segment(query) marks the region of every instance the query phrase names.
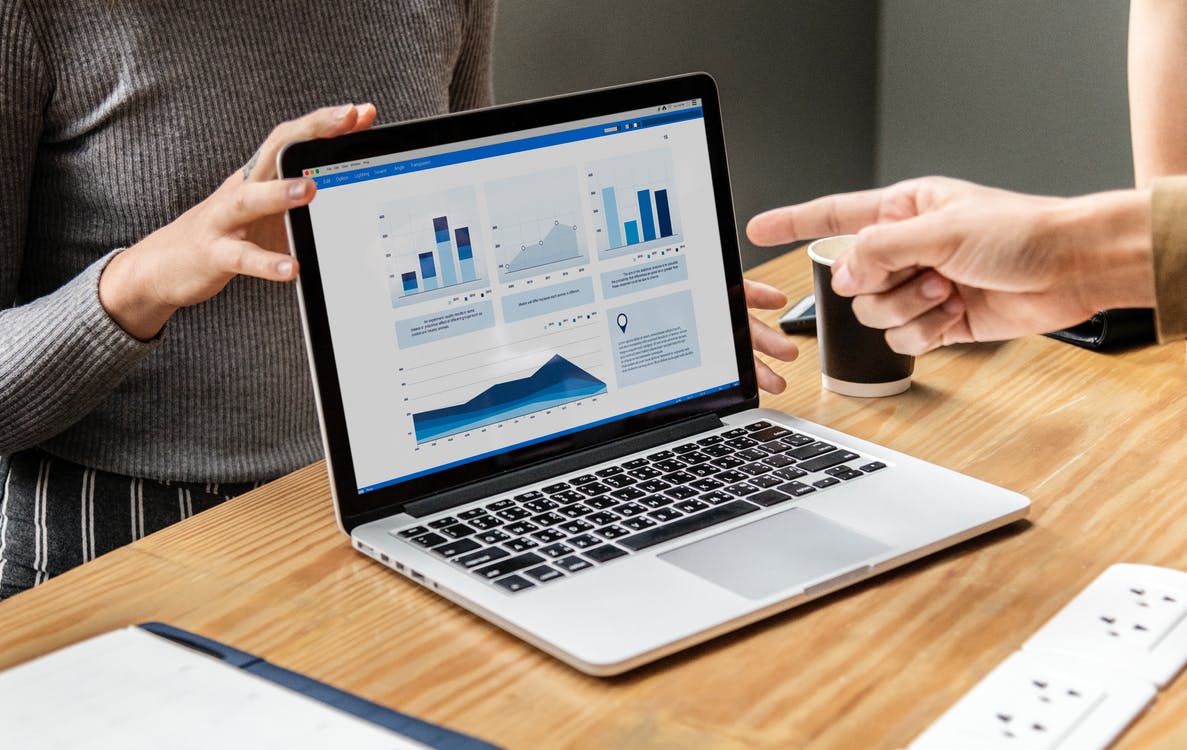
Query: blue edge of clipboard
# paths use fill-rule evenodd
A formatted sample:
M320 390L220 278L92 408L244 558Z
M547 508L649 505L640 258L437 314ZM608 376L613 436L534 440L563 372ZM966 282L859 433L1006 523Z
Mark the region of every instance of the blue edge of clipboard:
M496 745L403 714L300 674L275 665L252 654L232 648L217 641L159 622L148 622L138 625L142 629L176 643L217 658L230 665L271 681L374 724L384 727L413 740L441 750L500 750Z

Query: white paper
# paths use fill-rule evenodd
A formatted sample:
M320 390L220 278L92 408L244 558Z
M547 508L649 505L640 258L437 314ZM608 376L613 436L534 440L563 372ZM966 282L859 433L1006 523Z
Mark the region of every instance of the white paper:
M0 673L0 736L4 747L35 750L78 747L135 749L188 748L283 748L291 750L349 746L352 750L422 750L425 746L211 657L171 642L134 626L87 640Z

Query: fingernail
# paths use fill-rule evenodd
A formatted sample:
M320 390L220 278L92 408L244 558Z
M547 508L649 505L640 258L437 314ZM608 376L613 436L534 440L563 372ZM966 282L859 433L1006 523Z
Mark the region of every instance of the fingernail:
M856 288L856 283L846 263L835 268L832 279L832 288L839 294L849 296Z
M335 110L333 114L335 120L342 120L346 118L354 108L354 104L347 104Z
M943 303L942 308L945 312L951 315L955 315L962 314L965 309L963 302L959 297L954 295Z
M942 278L932 275L925 279L921 287L921 293L926 299L938 300L944 297L948 291L948 285Z
M293 200L298 200L304 197L307 191L307 186L304 180L298 180L291 183L288 189L288 195Z
M293 267L292 261L287 260L278 261L276 268L279 275L286 278L291 274Z

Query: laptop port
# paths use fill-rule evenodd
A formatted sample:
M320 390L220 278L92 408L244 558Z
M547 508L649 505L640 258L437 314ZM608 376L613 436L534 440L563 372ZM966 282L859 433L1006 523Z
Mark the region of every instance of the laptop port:
M418 571L409 569L413 578L418 581L422 582L426 581L424 575Z

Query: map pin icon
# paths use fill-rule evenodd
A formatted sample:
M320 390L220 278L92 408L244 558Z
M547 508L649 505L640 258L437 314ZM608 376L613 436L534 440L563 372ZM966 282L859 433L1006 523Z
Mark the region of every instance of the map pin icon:
M617 324L625 335L626 330L628 323L628 316L624 313L620 313L617 317Z

